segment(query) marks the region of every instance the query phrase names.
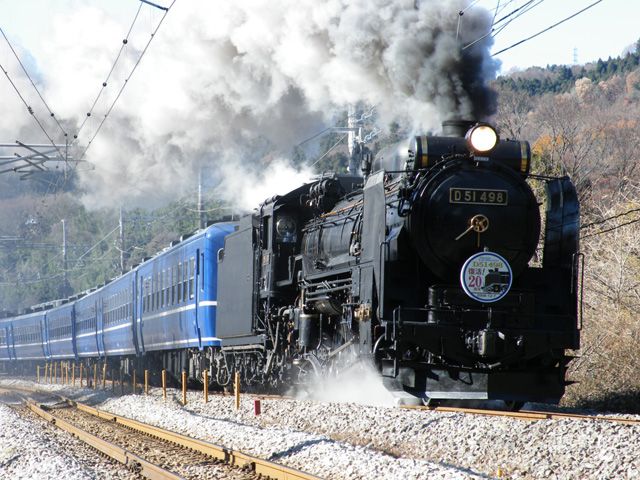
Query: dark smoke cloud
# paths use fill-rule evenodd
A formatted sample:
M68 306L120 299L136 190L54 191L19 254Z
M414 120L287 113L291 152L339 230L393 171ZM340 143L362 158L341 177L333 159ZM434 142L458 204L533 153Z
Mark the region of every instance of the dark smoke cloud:
M473 6L463 15L457 37L459 13L470 1L341 0L290 0L215 2L190 0L177 2L103 130L86 155L96 168L80 175L87 205L153 205L193 190L199 167L220 182L218 194L238 200L244 207L256 206L256 195L281 193L312 174L310 169L293 168L286 159L293 145L324 127L334 114L352 103L375 106L382 129L393 120L417 131L437 128L443 119L455 116L479 119L494 112L496 100L485 82L495 77L498 65L489 55L490 36L463 51L461 47L487 34L492 20L488 12ZM46 97L59 108L58 113L69 121L81 122L115 56L113 38L121 38L129 26L116 24L104 11L86 6L52 19L52 30L43 49L34 53L41 67ZM122 61L94 115L78 140L85 144L141 50L158 15L152 9L150 22L140 24L134 31ZM2 99L14 94L2 90ZM0 123L6 133L12 127Z

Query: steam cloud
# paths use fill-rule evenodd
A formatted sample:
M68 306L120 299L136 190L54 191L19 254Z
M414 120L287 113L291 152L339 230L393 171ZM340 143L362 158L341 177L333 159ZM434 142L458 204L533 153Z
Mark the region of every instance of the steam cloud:
M349 367L335 378L327 377L319 378L305 388L293 392L298 399L322 402L354 403L362 405L381 406L396 406L407 402L408 395L397 397L383 385L382 378L374 365L364 362L360 362Z
M80 172L80 182L87 205L153 205L193 190L199 167L219 182L218 194L240 201L243 206L252 207L267 196L284 192L312 175L311 170L295 168L285 159L295 144L326 126L334 113L349 104L375 105L382 128L394 119L416 130L435 129L445 117L481 118L494 112L495 100L485 81L494 77L498 66L489 54L490 36L462 51L460 47L481 38L491 27L490 13L474 6L463 15L457 39L459 11L469 5L470 0L350 0L290 0L217 2L177 1L86 158L96 168ZM72 134L79 127L109 69L129 25L119 24L98 8L83 7L52 19L52 30L42 50L32 52L38 63L44 95ZM95 110L77 141L85 146L135 61L161 15L150 6L143 21L138 22L122 58ZM11 89L1 86L0 96L5 112L0 118L0 134L41 137ZM31 90L17 70L13 73L24 93ZM58 134L49 118L48 131ZM34 108L44 118L43 109Z

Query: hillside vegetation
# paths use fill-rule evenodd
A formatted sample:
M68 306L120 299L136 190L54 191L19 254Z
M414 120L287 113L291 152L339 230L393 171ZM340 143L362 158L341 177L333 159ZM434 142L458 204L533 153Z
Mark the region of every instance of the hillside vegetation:
M569 67L552 67L544 72L550 79L555 77L546 93L532 89L530 81L499 80L496 84L500 94L499 111L495 118L505 137L529 139L532 143L535 173L545 175L569 174L576 184L581 201L582 223L581 249L585 256L582 346L569 370L569 379L578 382L570 387L564 400L567 404L619 408L640 412L640 381L637 374L640 363L640 218L640 74L637 52L622 58L599 63L601 75L592 71L588 76L568 75ZM584 67L573 67L572 72L582 72ZM519 78L524 78L529 73L523 72ZM559 69L566 73L558 76Z
M636 70L640 65L640 40L636 45L635 50L620 57L610 58L604 60L600 59L596 62L583 65L568 66L564 65L551 65L544 68L530 68L524 71L511 73L510 75L499 78L497 82L500 87L518 90L526 93L530 96L538 96L551 93L564 93L572 91L577 80L586 78L596 83L605 82L616 76L623 76Z

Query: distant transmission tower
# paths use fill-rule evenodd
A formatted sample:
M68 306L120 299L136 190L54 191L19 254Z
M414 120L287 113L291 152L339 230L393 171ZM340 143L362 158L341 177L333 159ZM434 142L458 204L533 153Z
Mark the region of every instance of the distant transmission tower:
M573 64L576 65L578 64L578 51L577 47L574 47L573 52Z

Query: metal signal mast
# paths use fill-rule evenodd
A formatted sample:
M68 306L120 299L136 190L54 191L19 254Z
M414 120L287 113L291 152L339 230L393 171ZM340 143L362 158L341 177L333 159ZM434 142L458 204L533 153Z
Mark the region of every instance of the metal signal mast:
M19 174L21 179L25 179L34 174L49 171L52 163L58 163L62 162L67 168L70 163L78 164L80 161L72 158L69 152L69 144L29 144L16 140L15 143L0 143L0 174L13 172Z

